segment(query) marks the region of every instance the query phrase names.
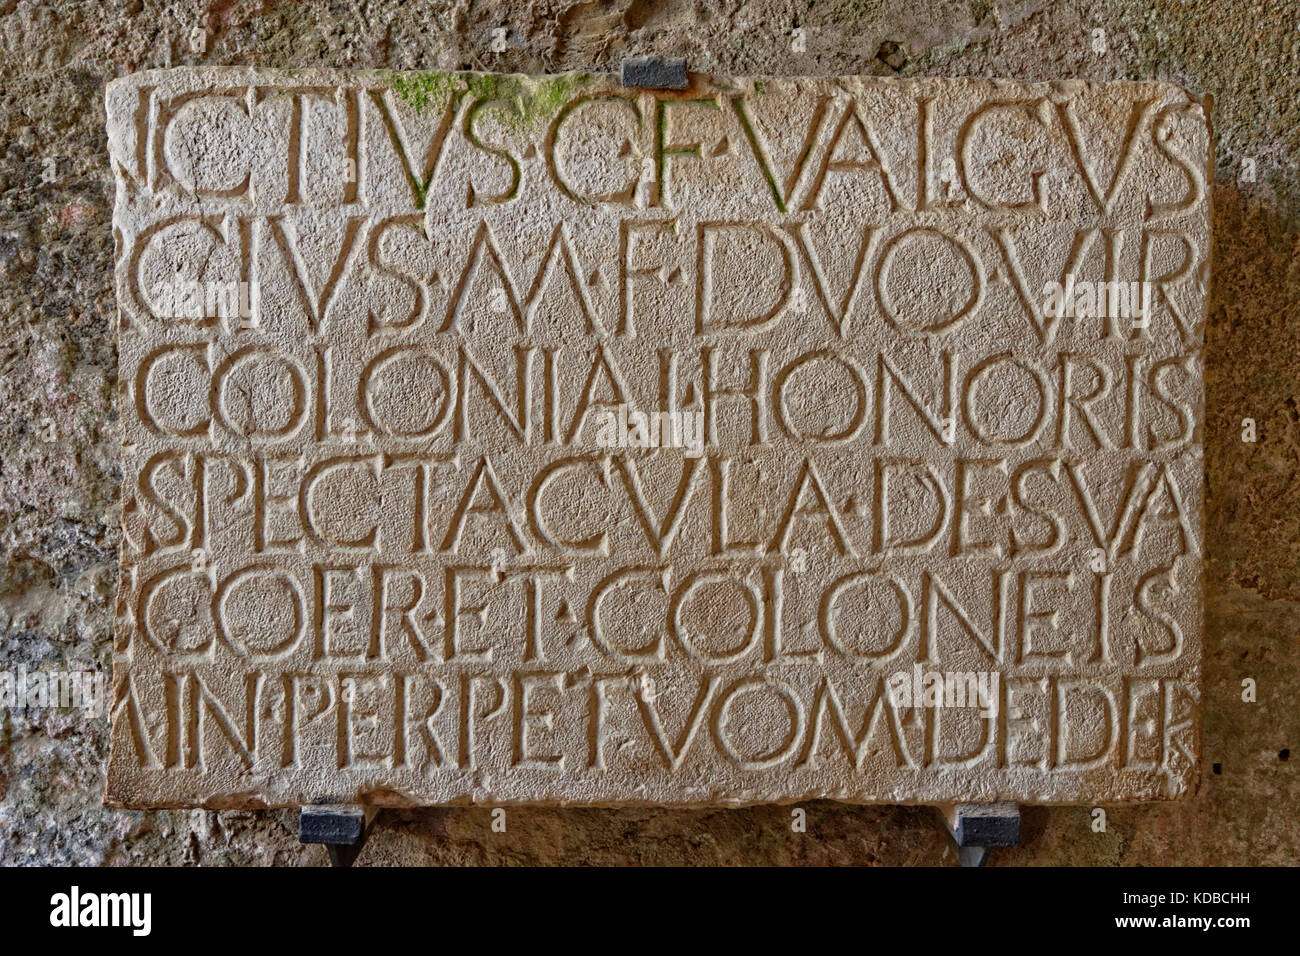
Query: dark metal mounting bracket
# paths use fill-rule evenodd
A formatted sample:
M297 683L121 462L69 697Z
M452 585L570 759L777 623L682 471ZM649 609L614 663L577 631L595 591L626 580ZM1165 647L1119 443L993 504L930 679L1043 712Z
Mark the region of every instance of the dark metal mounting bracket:
M1014 802L975 803L971 802L936 807L942 815L946 826L957 845L960 864L965 867L979 867L984 865L991 849L1019 845L1021 828L1020 807Z
M371 826L378 810L357 805L339 804L321 804L301 808L299 816L299 842L303 844L323 844L328 854L331 866L345 868L351 866L363 848Z
M685 89L688 85L686 62L684 57L671 57L647 56L644 57L624 59L621 64L620 78L622 86L654 89Z

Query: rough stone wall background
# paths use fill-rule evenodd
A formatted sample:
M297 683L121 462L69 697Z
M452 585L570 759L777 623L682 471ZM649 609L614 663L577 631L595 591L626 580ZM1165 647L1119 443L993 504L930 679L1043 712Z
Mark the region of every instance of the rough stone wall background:
M1215 97L1214 280L1206 342L1207 606L1202 784L1196 798L1172 805L1108 807L1108 831L1093 833L1089 808L1030 808L1025 815L1024 847L994 854L995 864L1293 864L1300 860L1300 781L1289 749L1300 741L1300 253L1300 8L1289 2L968 0L964 2L623 0L421 3L218 1L200 4L122 0L0 0L0 668L109 668L119 524L111 212L102 94L106 80L140 68L204 63L418 69L613 70L624 55L685 54L692 70L738 73L1008 76L1021 80L1147 78L1170 80ZM807 834L791 833L789 808L701 811L513 809L506 834L492 833L489 810L470 808L384 813L361 858L363 863L509 864L955 863L955 851L931 809L808 804ZM59 710L0 711L0 864L324 863L323 850L298 846L294 813L118 812L100 807L108 723ZM1258 422L1258 442L1241 442L1243 418ZM505 53L492 52L493 29L507 28ZM1256 680L1258 702L1242 702L1241 683ZM791 30L805 29L806 52L792 50Z

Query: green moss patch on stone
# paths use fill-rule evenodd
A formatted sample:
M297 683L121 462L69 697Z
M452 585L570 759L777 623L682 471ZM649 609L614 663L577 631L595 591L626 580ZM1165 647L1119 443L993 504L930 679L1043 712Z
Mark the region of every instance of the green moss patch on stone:
M445 110L450 102L456 109L466 96L478 101L509 104L505 109L494 106L489 109L504 125L516 130L526 130L551 117L585 85L594 79L587 73L570 73L536 77L514 74L455 72L395 72L388 75L393 91L419 115L430 109Z

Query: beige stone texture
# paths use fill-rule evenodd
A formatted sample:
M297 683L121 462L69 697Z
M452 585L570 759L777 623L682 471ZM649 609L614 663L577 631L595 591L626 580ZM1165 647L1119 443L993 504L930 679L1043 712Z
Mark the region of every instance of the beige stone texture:
M114 176L124 505L108 801L117 806L240 808L326 803L736 806L822 798L861 803L1113 803L1182 797L1198 780L1203 583L1203 329L1209 280L1211 141L1205 103L1172 84L694 77L688 91L625 90L608 77L191 68L131 74L106 88Z

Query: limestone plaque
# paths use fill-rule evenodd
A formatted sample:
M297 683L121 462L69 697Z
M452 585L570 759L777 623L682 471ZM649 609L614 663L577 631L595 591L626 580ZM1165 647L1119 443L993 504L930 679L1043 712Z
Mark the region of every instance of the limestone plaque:
M629 90L608 77L184 69L133 75L110 84L106 104L114 174L124 499L109 803L127 806L259 807L319 802L737 805L822 798L862 802L1105 802L1179 797L1197 783L1199 670L1202 654L1202 342L1209 269L1210 134L1205 103L1168 84L694 77L686 91Z

